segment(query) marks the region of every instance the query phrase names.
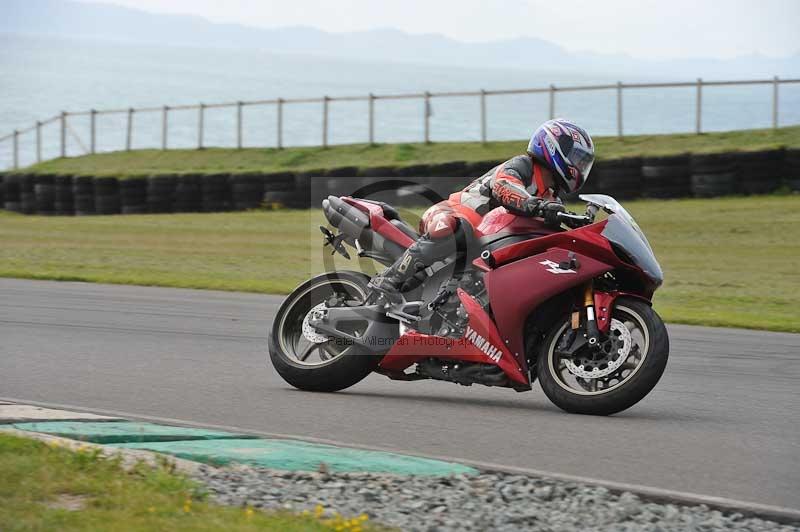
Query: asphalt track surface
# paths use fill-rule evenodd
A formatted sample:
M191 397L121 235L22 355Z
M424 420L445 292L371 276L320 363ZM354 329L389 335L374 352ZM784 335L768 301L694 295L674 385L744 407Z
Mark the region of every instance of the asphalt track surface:
M800 509L800 335L670 325L671 357L664 377L650 396L626 412L606 418L564 414L550 403L538 387L527 393L430 381L394 382L375 374L346 392L319 394L296 391L284 383L267 362L266 336L281 297L250 294L0 279L0 397L79 407L87 410L124 412L132 416L171 418L199 425L237 427L244 430L337 441L351 444L540 470L795 509Z

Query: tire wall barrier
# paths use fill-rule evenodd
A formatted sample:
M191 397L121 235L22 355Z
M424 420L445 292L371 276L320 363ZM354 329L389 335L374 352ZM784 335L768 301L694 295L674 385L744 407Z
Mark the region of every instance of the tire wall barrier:
M73 176L69 175L56 175L54 178L54 210L56 215L71 215L75 213L75 208L73 186Z
M102 215L115 214L119 214L121 211L119 185L117 178L111 177L94 178L94 190L95 212Z
M74 207L74 214L79 216L95 214L95 205L94 178L90 176L75 176L72 181L72 188Z
M689 167L690 159L688 155L675 155L677 156L653 157L643 158L641 166L643 191L644 197L657 198L675 198L690 195L690 171Z
M359 192L371 198L399 206L422 205L436 197L444 198L502 162L488 160L475 162L456 162L398 167L381 166L361 168L347 167L301 172L159 175L123 179L77 175L38 175L21 172L0 173L0 204L5 210L27 214L56 215L131 214L185 212L219 212L266 208L306 208L317 206L329 195L350 195ZM783 187L800 193L800 149L775 149L762 151L624 158L597 161L588 182L579 193L605 193L623 200L637 198L717 197L733 194L766 194Z
M791 150L786 150L784 157L784 179L789 189L795 192L800 192L800 149L795 149Z

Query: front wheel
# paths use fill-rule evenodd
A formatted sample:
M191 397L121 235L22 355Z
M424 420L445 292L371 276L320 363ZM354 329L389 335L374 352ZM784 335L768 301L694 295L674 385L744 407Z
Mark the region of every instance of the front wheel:
M560 352L560 347L568 344L569 336L572 332L569 319L559 322L543 342L537 363L537 374L544 392L553 403L567 412L594 415L610 415L627 409L645 397L654 387L660 378L666 366L669 350L668 334L662 320L648 304L631 298L620 298L615 304L609 331L601 340L601 347L593 352L587 345L570 355Z
M369 277L361 273L341 271L318 275L299 286L282 304L275 317L269 340L269 354L274 368L287 383L299 389L309 391L332 392L350 387L369 375L379 364L381 357L367 353L364 349L356 345L344 345L336 340L320 334L310 326L309 322L315 314L330 306L362 306L366 298ZM354 322L350 330L344 331L359 337L366 330L367 322Z

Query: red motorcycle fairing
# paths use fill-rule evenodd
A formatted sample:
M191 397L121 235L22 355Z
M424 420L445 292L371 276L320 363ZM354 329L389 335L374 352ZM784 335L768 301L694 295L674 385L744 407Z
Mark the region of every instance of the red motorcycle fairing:
M530 256L507 264L487 272L483 278L488 292L490 305L503 342L510 348L519 364L525 372L527 368L524 341L525 323L528 317L539 305L556 295L563 293L613 269L611 265L573 251L577 266L562 268L561 264L570 262L570 250L561 248L552 248L542 253Z
M345 196L340 199L351 205L368 214L370 219L370 228L385 238L407 248L413 244L414 240L390 223L380 205L371 202L363 201Z
M422 334L415 331L409 331L399 338L382 360L379 367L388 372L401 372L421 360L431 357L449 360L498 365L511 380L524 385L530 384L526 366L521 366L518 361L503 343L493 320L474 299L463 290L458 288L457 293L469 317L466 333L463 338L452 338Z
M560 231L547 226L544 221L540 218L521 216L512 213L502 207L498 207L487 213L476 227L476 232L478 236L493 235L503 233L514 234L549 235Z
M506 246L493 252L492 256L498 266L535 254L543 252L551 248L560 248L585 254L590 255L610 264L628 269L636 269L620 260L614 252L606 238L601 234L607 223L607 219L603 221L573 230L557 232Z
M609 330L611 322L611 316L616 300L620 297L627 297L639 299L649 305L652 305L652 300L640 294L621 291L604 292L595 290L594 295L594 305L598 329L602 333L606 334Z

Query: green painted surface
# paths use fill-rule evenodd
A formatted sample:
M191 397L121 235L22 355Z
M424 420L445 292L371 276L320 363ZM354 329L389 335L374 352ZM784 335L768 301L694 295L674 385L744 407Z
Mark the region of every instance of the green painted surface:
M18 423L11 426L17 429L27 431L44 433L77 440L103 444L130 442L148 442L190 440L201 440L235 438L240 441L250 436L217 431L126 421L115 421L113 422L40 422Z
M124 443L112 445L121 448L151 450L190 460L217 465L239 463L274 469L298 471L317 471L324 462L330 471L343 472L376 472L413 475L443 476L453 474L477 474L478 470L459 464L391 453L353 449L288 440L241 440L229 439L225 440L205 440L162 442Z

